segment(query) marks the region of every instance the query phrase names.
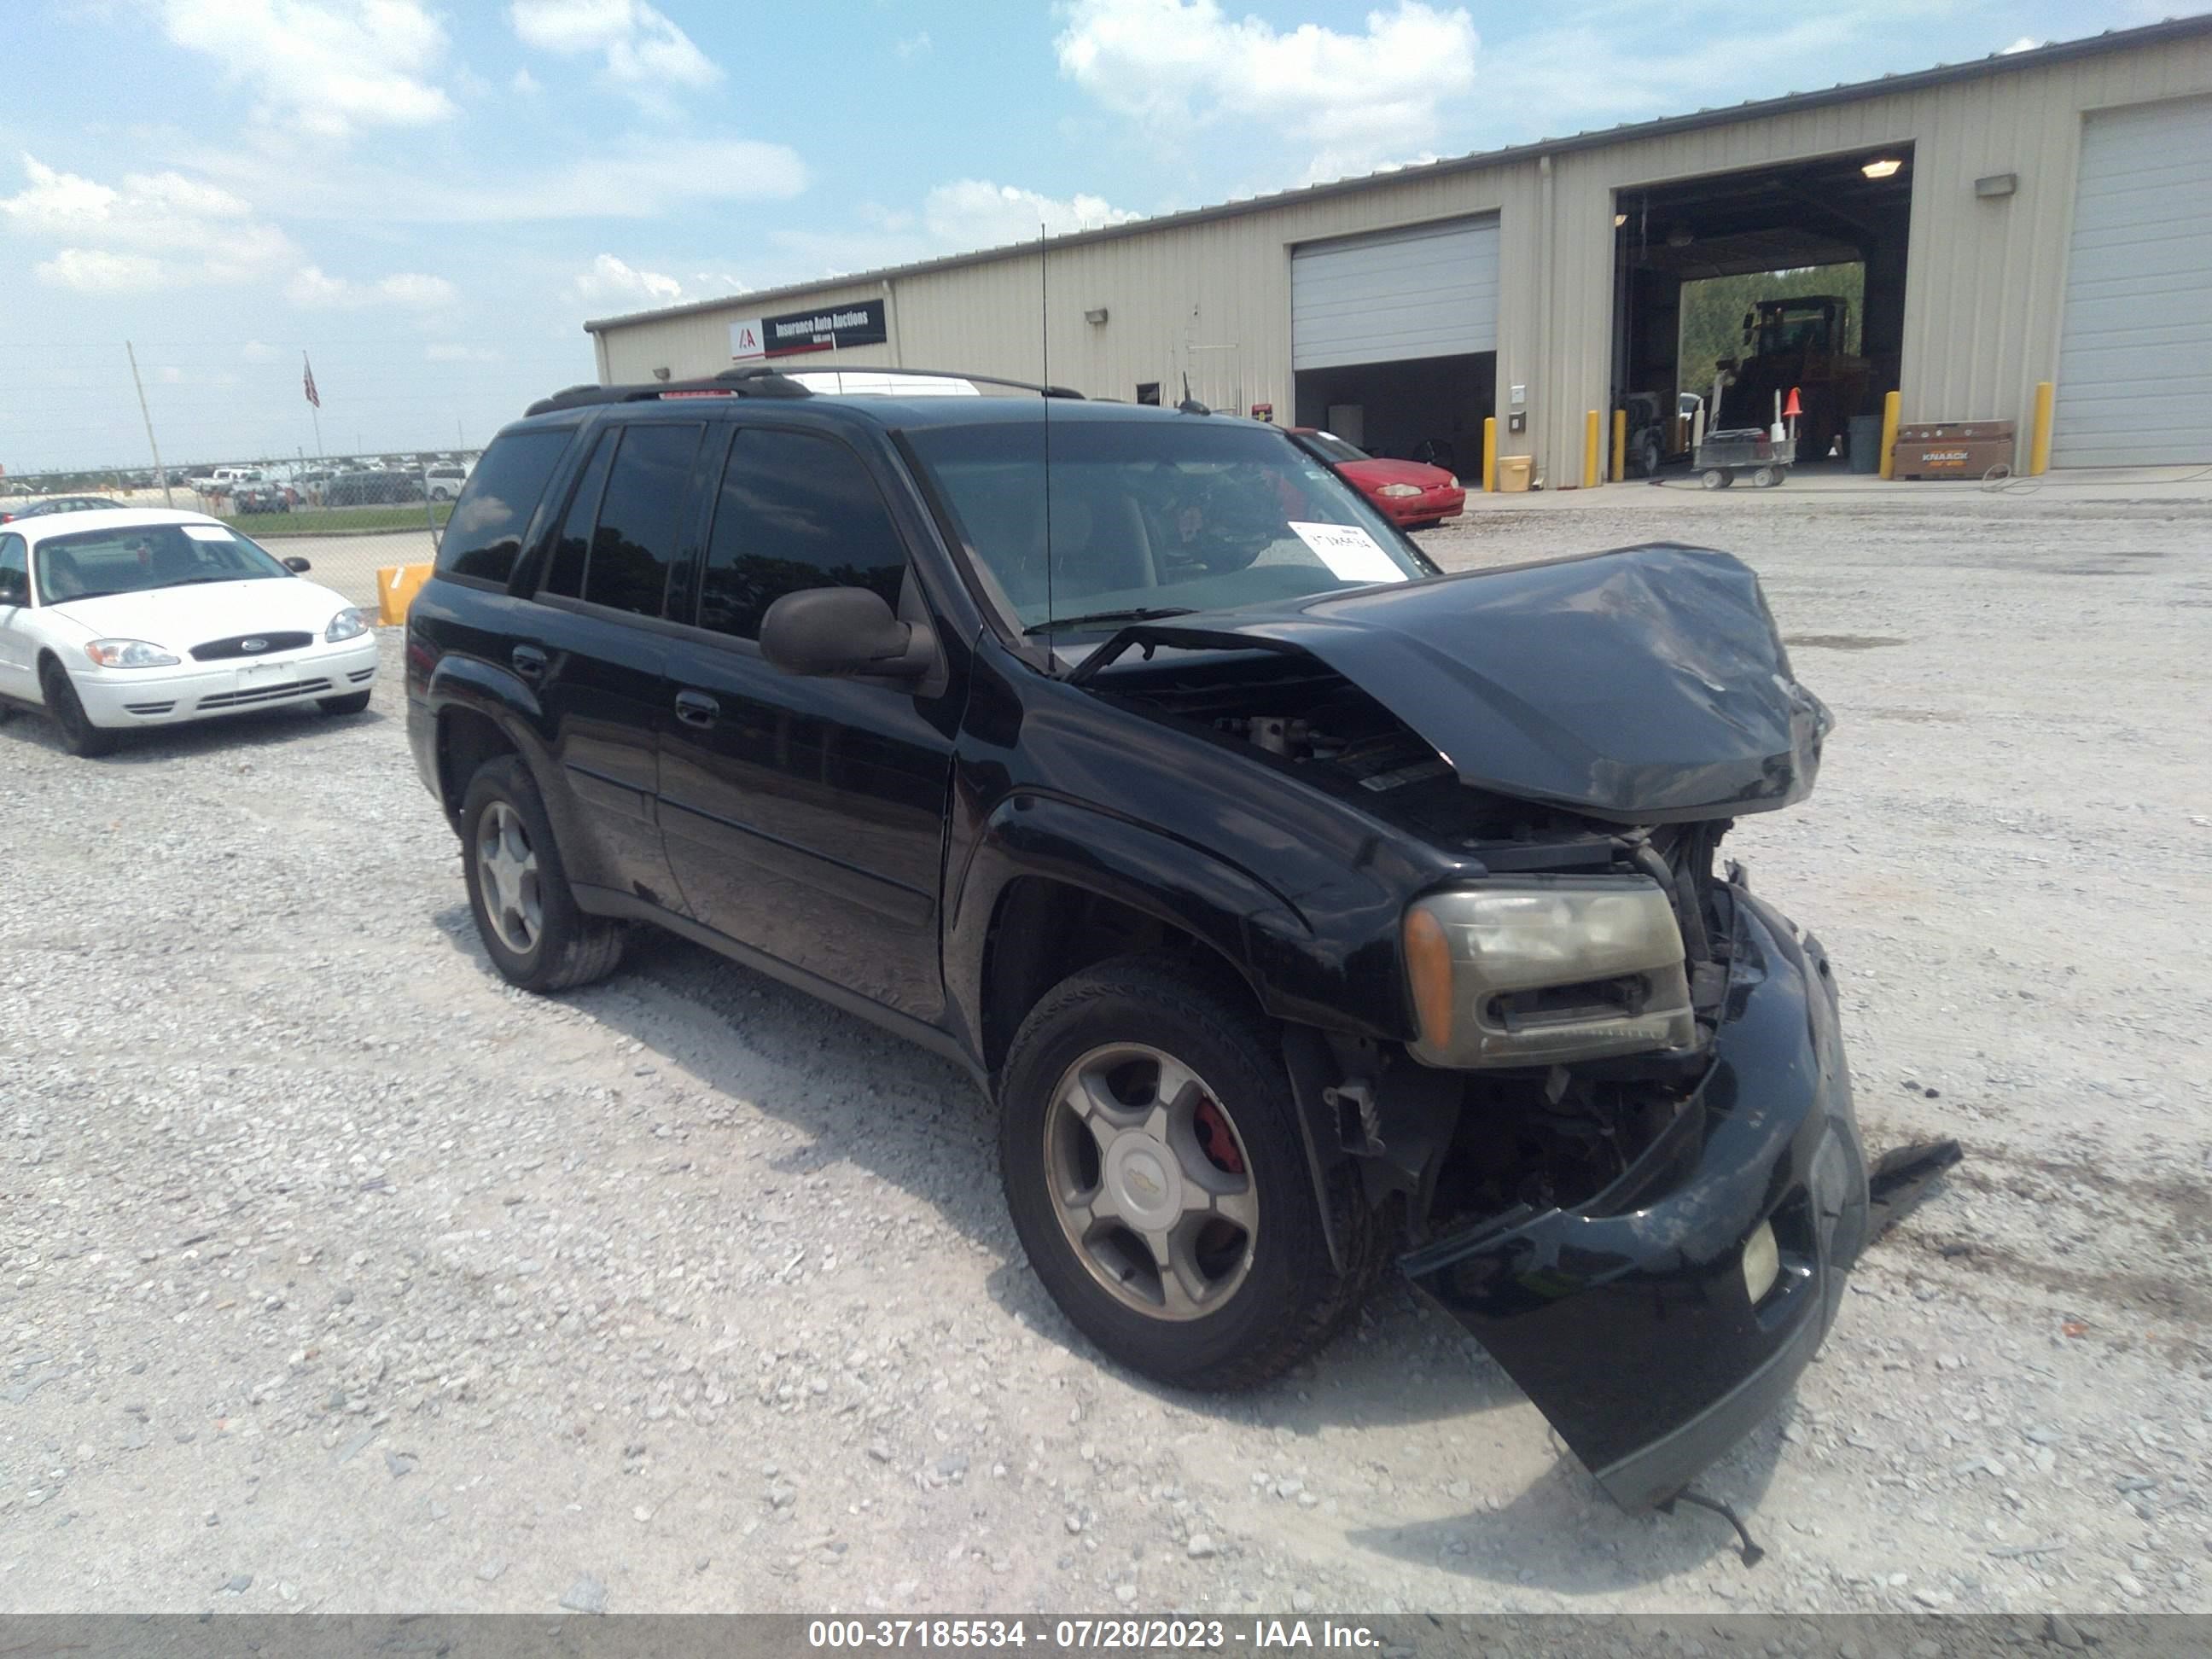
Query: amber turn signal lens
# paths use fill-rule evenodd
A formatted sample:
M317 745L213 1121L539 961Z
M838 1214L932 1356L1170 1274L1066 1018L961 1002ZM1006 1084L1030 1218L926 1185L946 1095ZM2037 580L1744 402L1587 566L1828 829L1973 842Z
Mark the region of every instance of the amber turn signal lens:
M1418 908L1409 911L1403 928L1408 980L1425 1045L1440 1051L1449 1046L1453 1018L1453 972L1449 945L1442 922L1425 910Z

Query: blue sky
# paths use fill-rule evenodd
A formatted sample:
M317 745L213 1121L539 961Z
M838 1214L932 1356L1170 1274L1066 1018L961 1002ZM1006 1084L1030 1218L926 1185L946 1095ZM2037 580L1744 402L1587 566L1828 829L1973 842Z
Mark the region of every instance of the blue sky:
M1425 159L1905 70L2155 20L2167 1L1830 0L1762 14L1735 1L1601 0L1575 8L1411 0L806 0L803 5L635 0L8 0L0 28L0 462L13 474L54 465L149 465L122 342L135 342L165 458L173 464L314 451L300 356L313 354L326 451L477 445L532 397L593 374L582 319L1005 242Z

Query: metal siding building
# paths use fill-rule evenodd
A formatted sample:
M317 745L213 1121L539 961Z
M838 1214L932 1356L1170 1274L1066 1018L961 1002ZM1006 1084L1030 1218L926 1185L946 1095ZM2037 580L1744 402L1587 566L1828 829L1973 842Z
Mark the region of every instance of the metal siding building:
M1131 398L1148 382L1175 403L1187 374L1193 394L1217 408L1293 410L1294 264L1300 248L1386 230L1494 217L1468 283L1496 339L1484 401L1499 415L1499 453L1531 454L1554 488L1580 480L1585 410L1611 407L1620 384L1620 250L1614 220L1642 191L1749 170L1892 152L1910 155L1910 203L1893 371L1905 421L2010 419L2029 432L2036 382L2059 379L2083 127L2100 112L2212 94L2212 18L2194 18L1871 82L1449 161L1009 248L591 323L603 381L708 376L730 366L732 319L881 299L889 315L887 341L799 360L799 367L900 365L1053 380L1093 395ZM2126 441L2069 441L2063 422L2095 418L2060 382L2058 454L2122 458ZM2182 441L2193 459L2212 459L2212 412L2202 386L2179 387L2169 407L2202 417ZM2202 226L2209 210L2192 190L2168 207ZM1978 195L1977 181L2012 174L2008 194ZM1507 416L1524 409L1527 429L1511 434ZM1487 348L1464 331L1454 349ZM2197 268L2197 300L2212 274Z

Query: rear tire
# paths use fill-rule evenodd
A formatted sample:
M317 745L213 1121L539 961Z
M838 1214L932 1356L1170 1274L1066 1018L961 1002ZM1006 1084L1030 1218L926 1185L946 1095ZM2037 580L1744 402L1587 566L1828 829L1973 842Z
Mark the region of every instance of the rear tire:
M1782 481L1782 472L1778 467L1769 465L1756 468L1749 475L1750 483L1756 488L1767 489L1778 486Z
M1035 1272L1070 1322L1115 1360L1170 1385L1218 1390L1252 1387L1276 1376L1327 1340L1356 1308L1382 1262L1382 1229L1346 1164L1335 1164L1316 1193L1275 1028L1183 958L1135 956L1109 961L1064 981L1031 1010L1010 1048L1000 1091L1000 1166L1012 1217ZM1329 1205L1346 1264L1339 1270L1328 1250L1321 1206ZM1145 1231L1139 1210L1157 1199L1168 1219ZM1234 1152L1217 1157L1224 1136Z
M571 988L603 980L618 966L626 937L621 922L581 912L570 891L551 825L533 780L520 756L508 755L488 762L472 775L464 796L460 823L465 875L471 912L488 954L502 976L522 989L543 993Z
M359 692L318 699L317 706L324 714L335 717L356 715L365 712L370 705L372 694L368 690Z
M1700 474L1701 486L1707 490L1717 490L1729 488L1733 483L1733 473L1726 468L1708 468Z
M112 753L119 741L118 732L93 724L65 670L57 663L49 662L41 675L41 686L46 708L58 727L65 749L79 758L95 758Z

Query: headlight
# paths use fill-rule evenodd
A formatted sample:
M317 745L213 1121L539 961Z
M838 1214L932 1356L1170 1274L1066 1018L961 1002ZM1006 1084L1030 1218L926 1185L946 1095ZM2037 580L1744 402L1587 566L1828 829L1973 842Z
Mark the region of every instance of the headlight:
M326 629L324 636L327 642L337 642L359 636L368 631L364 614L360 609L349 607L337 613Z
M1779 1275L1780 1260L1778 1242L1770 1222L1762 1221L1746 1242L1741 1263L1748 1299L1754 1307L1761 1302L1774 1285Z
M1381 487L1378 491L1381 495L1397 498L1416 496L1423 493L1419 487L1402 483L1393 483Z
M1517 879L1431 896L1411 906L1403 926L1408 981L1420 1033L1412 1052L1428 1065L1459 1068L1540 1065L1689 1045L1697 1036L1680 932L1669 900L1656 883L1643 878L1556 877Z
M1449 488L1458 489L1463 488L1460 478L1455 475L1451 475L1449 479Z
M88 642L84 648L90 659L100 667L131 669L176 665L180 659L156 645L138 640L104 639Z

